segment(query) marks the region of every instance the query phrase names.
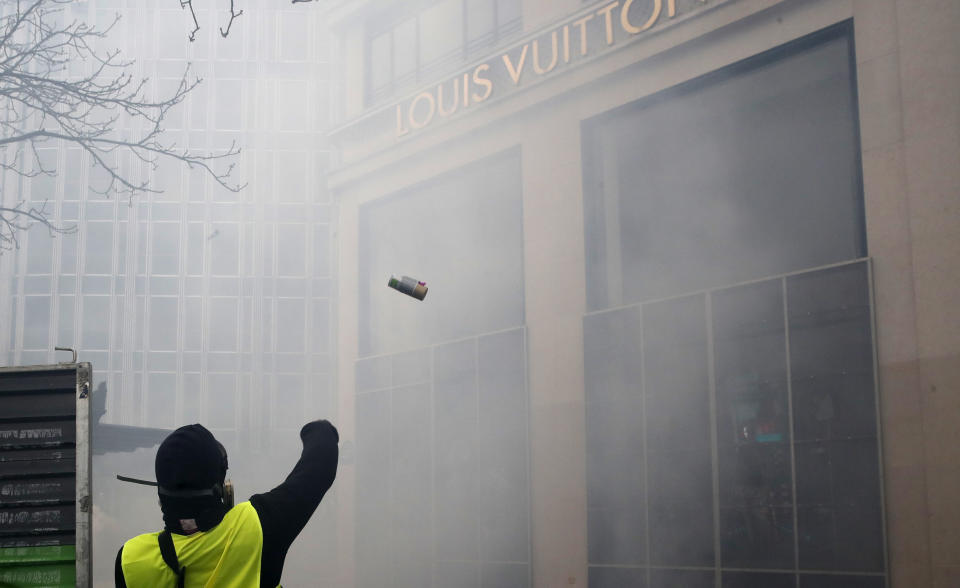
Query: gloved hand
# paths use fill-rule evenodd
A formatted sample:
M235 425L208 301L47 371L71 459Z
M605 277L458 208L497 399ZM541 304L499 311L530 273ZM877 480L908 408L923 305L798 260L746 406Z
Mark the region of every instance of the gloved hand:
M326 441L336 445L339 441L339 435L337 430L328 420L317 420L307 424L301 429L300 436L302 441L307 444L308 440L313 441Z

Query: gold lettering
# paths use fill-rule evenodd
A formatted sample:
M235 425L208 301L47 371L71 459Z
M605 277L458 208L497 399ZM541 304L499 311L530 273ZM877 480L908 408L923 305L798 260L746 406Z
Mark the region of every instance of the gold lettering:
M676 15L676 0L668 0L668 16L673 19Z
M541 75L552 71L556 66L558 62L558 33L556 30L551 33L552 55L550 65L545 68L541 68L539 61L539 39L533 40L533 66L536 73Z
M445 117L453 114L458 110L460 101L459 92L460 86L458 77L453 80L453 92L454 96L452 102L452 109L448 111L445 110L444 105L443 93L444 89L444 84L442 83L437 85L437 99L438 111L441 117Z
M489 98L493 91L493 83L488 79L480 76L481 72L489 70L491 65L485 63L478 66L473 73L473 80L474 84L485 87L486 89L485 93L481 96L473 93L473 99L477 102L482 102Z
M524 44L517 67L514 67L508 53L503 54L502 58L515 85L519 85L519 80L523 70L527 53L530 44Z
M586 30L586 23L593 19L596 15L590 14L572 23L575 26L580 28L580 48L581 56L587 55L588 45Z
M423 92L414 99L409 108L408 116L410 125L412 129L419 129L429 124L432 120L436 111L436 102L432 93L428 92ZM429 105L428 114L422 122L418 122L415 117L415 112L419 103L423 98L427 100Z
M649 29L656 23L660 16L662 11L662 0L653 0L653 11L651 16L645 24L639 27L634 26L630 21L628 11L634 0L626 0L621 11L620 17L622 27L626 33L636 34Z
M565 25L563 29L563 56L565 64L570 62L570 34L569 25Z
M608 45L612 45L614 41L611 12L619 5L619 0L602 8L595 13L599 16L604 16L605 20L606 41Z
M404 128L401 104L397 104L396 108L397 130L397 136L400 137L405 135L409 133L409 129Z
M464 108L470 107L470 94L469 85L470 73L463 73L463 104Z

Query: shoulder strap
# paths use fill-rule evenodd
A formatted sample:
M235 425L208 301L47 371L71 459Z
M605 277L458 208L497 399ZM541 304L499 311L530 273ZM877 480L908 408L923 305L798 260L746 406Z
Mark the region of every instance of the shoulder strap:
M168 530L164 530L158 536L158 541L161 554L164 561L178 577L178 581L177 588L184 588L185 584L185 568L180 567L171 535Z

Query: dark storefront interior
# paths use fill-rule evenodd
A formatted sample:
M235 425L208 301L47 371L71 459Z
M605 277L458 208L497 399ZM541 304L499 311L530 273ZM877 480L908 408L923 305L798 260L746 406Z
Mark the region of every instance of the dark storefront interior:
M723 587L880 587L885 585L885 554L869 261L864 236L851 25L843 24L583 123L588 308L584 323L588 504L588 555L591 587L713 586L719 572Z

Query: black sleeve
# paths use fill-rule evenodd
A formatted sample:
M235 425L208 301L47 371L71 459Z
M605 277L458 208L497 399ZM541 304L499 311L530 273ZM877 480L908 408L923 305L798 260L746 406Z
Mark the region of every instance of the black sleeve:
M117 554L115 564L115 584L116 588L127 588L123 574L121 561L122 557L122 552L123 548L122 545Z
M267 493L254 495L249 499L259 516L263 534L263 549L261 563L261 586L275 587L279 585L285 556L291 544L304 527L335 479L338 457L338 445L339 437L336 429L329 421L321 420L306 424L299 434L304 445L301 457L283 483Z

